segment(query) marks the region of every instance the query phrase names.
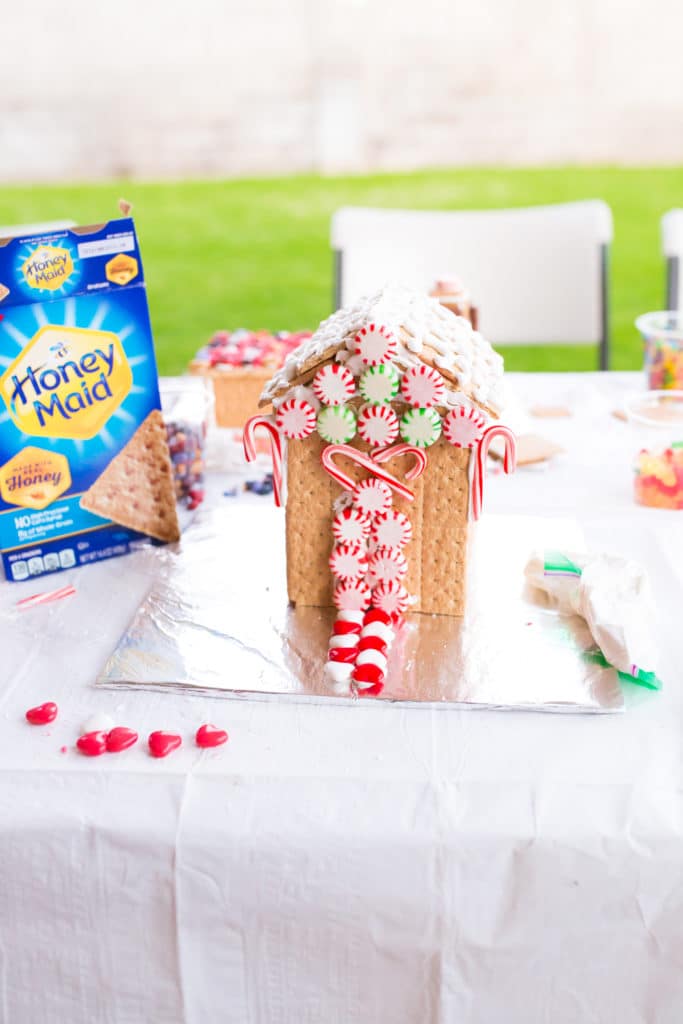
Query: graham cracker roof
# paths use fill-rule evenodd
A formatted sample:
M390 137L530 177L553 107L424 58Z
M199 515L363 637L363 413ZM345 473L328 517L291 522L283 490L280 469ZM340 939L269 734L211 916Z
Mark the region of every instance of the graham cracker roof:
M355 336L361 328L373 323L387 327L396 335L399 351L393 362L401 371L421 362L432 366L443 376L447 391L447 404L455 404L462 395L497 416L502 408L503 359L481 335L473 330L469 321L454 314L425 293L401 286L391 285L335 313L323 322L314 334L289 354L283 366L271 379L262 392L260 405L276 403L294 386L308 383L321 365L332 360L344 363L356 374L360 371L354 345Z

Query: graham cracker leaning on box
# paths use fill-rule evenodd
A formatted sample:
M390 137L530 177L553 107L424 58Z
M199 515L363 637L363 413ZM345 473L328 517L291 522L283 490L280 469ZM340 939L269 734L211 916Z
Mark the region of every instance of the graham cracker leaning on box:
M166 437L166 430L160 410L153 409L124 447L113 459L81 499L80 505L88 511L127 527L167 542L179 540L179 534L173 478Z

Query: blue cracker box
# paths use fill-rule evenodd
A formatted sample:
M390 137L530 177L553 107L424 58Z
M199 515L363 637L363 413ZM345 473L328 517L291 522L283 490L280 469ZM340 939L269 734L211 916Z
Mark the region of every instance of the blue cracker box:
M126 218L95 226L0 240L0 551L7 580L17 581L126 553L143 535L84 509L79 500L160 402L157 373L142 264L133 220Z

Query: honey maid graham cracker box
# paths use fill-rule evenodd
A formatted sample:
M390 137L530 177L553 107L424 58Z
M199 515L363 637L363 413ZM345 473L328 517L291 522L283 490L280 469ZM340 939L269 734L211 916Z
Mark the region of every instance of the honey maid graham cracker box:
M17 581L126 553L144 534L91 510L98 505L83 498L106 469L111 476L117 457L125 460L136 443L136 431L147 430L145 448L151 448L150 431L162 429L158 381L142 266L133 220L126 218L95 226L0 240L0 548L6 579Z

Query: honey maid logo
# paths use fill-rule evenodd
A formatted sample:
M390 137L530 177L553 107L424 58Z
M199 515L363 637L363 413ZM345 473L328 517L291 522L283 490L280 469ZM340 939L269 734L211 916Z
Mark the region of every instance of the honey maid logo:
M35 248L23 262L21 268L26 283L31 289L45 290L53 292L61 290L74 272L74 265L71 252L68 248L45 244L41 244Z
M16 360L9 366L0 380L0 392L11 418L18 429L26 435L85 440L94 437L127 396L132 386L132 373L119 338L112 332L70 327L48 326L40 329Z

